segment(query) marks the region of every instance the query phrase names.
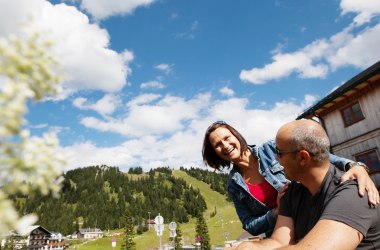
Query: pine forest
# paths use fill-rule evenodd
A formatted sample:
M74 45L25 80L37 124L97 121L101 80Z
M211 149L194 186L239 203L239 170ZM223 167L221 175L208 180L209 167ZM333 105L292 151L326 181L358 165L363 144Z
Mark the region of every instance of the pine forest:
M64 181L59 197L45 196L38 194L31 196L24 196L20 194L14 197L18 209L21 214L37 213L39 220L37 224L66 235L71 234L80 228L99 228L103 230L119 229L126 211L131 213L134 224L137 228L137 233L142 233L147 230L147 222L150 215L160 214L169 221L173 220L182 223L188 222L190 218L195 218L206 210L206 202L199 190L186 183L183 179L174 177L169 167L155 168L144 174L140 167L131 168L128 173L121 172L117 167L111 167L103 165L80 168L68 171L64 175ZM188 169L180 168L187 174L209 184L210 188L226 196L225 186L227 179L227 174L215 173L202 169L192 168Z

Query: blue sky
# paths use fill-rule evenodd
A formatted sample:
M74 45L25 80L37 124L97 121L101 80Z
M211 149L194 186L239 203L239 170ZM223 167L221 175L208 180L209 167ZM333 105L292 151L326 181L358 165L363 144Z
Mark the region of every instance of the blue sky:
M40 135L48 131L55 131L60 139L61 150L67 157L67 169L102 164L117 166L125 172L130 167L142 166L145 170L156 167L202 166L201 150L204 133L210 123L217 120L225 120L240 130L250 144L258 144L274 137L277 130L283 123L295 119L302 111L351 78L380 59L380 0L365 0L271 1L243 0L239 1L209 0L79 0L57 1L33 0L0 0L0 37L14 34L25 38L32 29L53 42L52 53L60 63L60 69L64 78L56 97L29 105L25 125L33 134Z

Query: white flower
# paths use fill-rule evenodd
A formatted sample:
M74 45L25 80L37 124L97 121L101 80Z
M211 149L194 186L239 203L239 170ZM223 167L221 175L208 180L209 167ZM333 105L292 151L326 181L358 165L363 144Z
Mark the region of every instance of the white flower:
M29 233L28 232L27 228L36 222L38 218L37 216L33 214L29 214L29 215L24 216L18 221L16 225L16 229L19 234L23 235L27 233Z
M21 192L27 195L38 190L47 195L51 190L54 196L58 194L62 180L61 176L64 163L64 158L58 153L59 145L58 139L54 134L48 133L41 137L31 136L29 130L22 130L21 127L24 123L24 116L27 111L26 103L30 99L39 100L45 96L54 94L60 78L55 75L53 69L56 63L47 52L47 42L41 43L39 36L34 34L29 41L23 41L14 36L7 39L0 38L0 158L0 181L1 185L0 196L0 236L5 235L12 229L16 229L20 232L28 226L36 222L37 218L35 215L27 215L20 218L9 196Z

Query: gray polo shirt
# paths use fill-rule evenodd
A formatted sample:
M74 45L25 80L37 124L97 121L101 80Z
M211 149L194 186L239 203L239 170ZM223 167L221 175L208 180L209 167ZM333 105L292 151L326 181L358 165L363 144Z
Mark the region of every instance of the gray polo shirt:
M291 217L294 222L295 241L298 242L312 229L319 219L326 219L338 221L346 224L354 228L364 235L364 238L357 249L380 249L380 205L375 208L369 206L367 194L362 197L358 196L358 189L356 181L349 180L339 185L339 179L343 172L331 165L318 192L312 196L306 187L297 182L292 182L281 200L279 214L284 216Z

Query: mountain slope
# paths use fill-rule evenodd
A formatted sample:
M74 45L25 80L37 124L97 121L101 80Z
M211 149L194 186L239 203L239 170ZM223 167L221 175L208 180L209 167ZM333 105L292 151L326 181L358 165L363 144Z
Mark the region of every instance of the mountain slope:
M171 174L176 178L180 178L184 180L195 189L199 189L200 192L205 200L207 205L207 209L204 213L212 245L224 245L225 239L230 240L237 239L241 234L245 232L242 228L232 203L227 201L225 196L210 189L209 185L190 176L185 171L175 170ZM145 232L141 235L136 236L134 240L136 243L136 249L157 249L159 246L159 239L153 227L149 231ZM78 250L106 250L110 248L112 238L116 238L117 244L117 249L121 244L121 239L118 235L113 237L107 237L93 241L79 247ZM195 242L195 219L191 219L188 223L181 223L180 226L185 244L188 245ZM165 227L163 235L161 239L163 245L170 244L168 224L170 221L164 218ZM215 211L216 206L216 215L212 217L211 216ZM157 214L152 214L150 218L154 218Z
M226 240L225 233L229 233L227 239L229 240L238 238L241 234L245 232L242 228L241 224L239 220L232 202L226 202L226 196L222 195L221 194L210 189L209 185L192 177L191 177L182 171L176 170L173 171L173 175L178 178L183 178L186 182L194 187L194 188L199 189L207 204L207 209L204 215L207 223L212 244L216 245L221 244ZM214 212L216 207L216 215L212 217L209 216Z

